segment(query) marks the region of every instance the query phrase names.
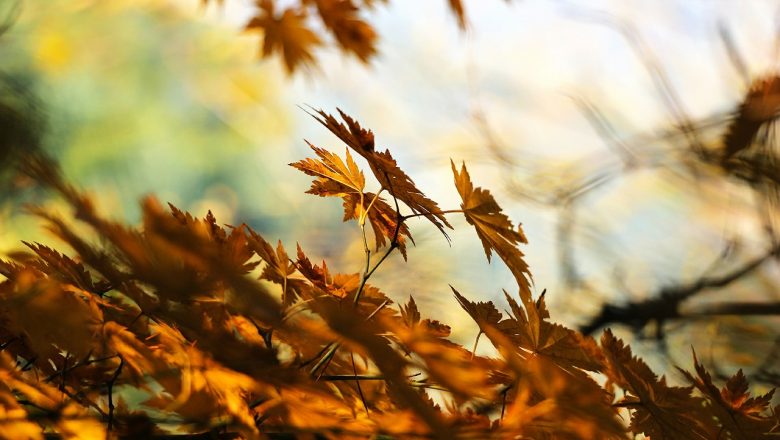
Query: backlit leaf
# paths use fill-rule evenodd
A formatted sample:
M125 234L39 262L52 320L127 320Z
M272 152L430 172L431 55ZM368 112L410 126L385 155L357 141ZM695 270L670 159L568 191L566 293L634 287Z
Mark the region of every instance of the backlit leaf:
M489 261L494 250L509 268L522 291L530 292L531 275L523 254L518 247L520 243L528 243L520 227L516 230L488 190L479 187L474 188L464 163L459 172L456 168L455 163L451 161L456 187L462 199L461 208L469 224L474 226L483 246L486 255Z
M321 44L321 40L306 24L306 13L292 8L285 9L280 16L277 16L273 7L274 2L262 2L260 12L250 20L246 26L246 30L259 30L263 33L262 56L267 57L278 52L282 56L288 73L292 73L301 66L310 66L315 64L313 50Z

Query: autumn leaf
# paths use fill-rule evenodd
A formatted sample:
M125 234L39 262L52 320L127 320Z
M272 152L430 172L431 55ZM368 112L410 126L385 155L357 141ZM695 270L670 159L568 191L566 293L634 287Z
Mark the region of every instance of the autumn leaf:
M266 264L259 278L264 279L282 286L282 297L284 305L289 305L299 297L305 294L306 288L303 280L291 278L296 271L296 267L290 259L281 242L279 240L275 249L259 234L250 228L247 228L249 246Z
M741 369L729 379L724 387L720 390L714 385L710 374L698 360L694 350L693 357L697 377L682 369L678 368L688 381L698 389L708 401L709 407L722 426L722 429L734 439L743 440L762 438L767 436L780 422L776 415L772 418L764 414L769 408L775 390L773 389L762 396L750 397L747 380Z
M317 178L306 193L322 196L335 196L342 197L347 194L362 194L365 186L365 178L347 149L346 154L346 163L337 155L326 150L315 146L307 142L307 143L320 159L314 159L310 158L296 162L290 165L306 174Z
M776 118L778 109L780 109L780 77L772 76L754 81L739 107L734 118L730 124L723 139L722 161L725 161L740 152L750 148L760 128L768 122Z
M570 375L545 358L535 357L522 362L512 362L512 366L520 378L516 384L512 399L501 422L501 428L512 434L518 433L526 438L559 438L589 440L596 439L626 440L625 427L619 418L616 408L612 407L608 395L595 382Z
M296 267L301 274L314 285L320 289L325 290L327 285L331 283L332 279L325 261L323 259L321 267L312 263L310 259L308 258L299 244L297 244L297 254Z
M494 199L490 192L480 187L474 188L464 163L459 173L452 161L451 162L456 187L462 199L461 207L468 223L474 226L483 246L487 259L491 260L492 251L495 251L508 267L516 279L521 291L530 292L531 275L523 254L518 247L520 243L528 243L519 225L516 231L511 222Z
M439 412L409 384L405 375L405 368L407 361L389 344L387 339L379 335L382 328L371 321L367 321L348 308L341 308L337 304L327 303L322 303L315 309L333 331L342 336L347 344L371 357L384 376L389 390L395 400L404 408L412 409L420 419L426 423L434 437L444 439L453 438L453 434L442 418Z
M34 265L43 272L56 275L58 279L72 284L87 291L99 293L103 293L109 287L104 283L95 283L91 275L83 265L47 246L37 243L31 243L23 241L22 243L33 251L40 258Z
M357 56L365 64L376 52L377 35L373 27L358 17L359 8L350 0L315 0L319 14L324 24L333 34L337 42L343 50L351 52Z
M411 295L407 304L400 304L399 306L403 322L409 327L412 327L419 323L421 319L421 316L414 299Z
M502 315L496 308L492 302L472 302L467 299L451 286L450 287L458 302L474 321L480 324L490 325L494 326L498 324L501 319Z
M573 375L559 368L546 357L524 357L519 354L510 339L494 325L483 322L479 326L499 352L506 364L502 371L513 375L512 388L513 398L500 424L514 437L519 435L531 438L568 438L586 440L594 438L615 439L624 438L624 427L617 418L617 411L611 404L605 391L590 378L582 375Z
M312 116L356 152L366 159L377 181L382 185L382 189L387 191L393 196L408 206L414 213L425 217L430 221L446 236L444 226L451 228L443 213L436 203L425 196L415 185L409 176L401 170L388 150L381 152L375 151L375 143L373 131L362 128L359 123L337 108L346 125L342 124L334 117L320 110L316 110Z
M593 339L555 323L548 321L549 313L545 304L545 292L534 302L530 293L521 290L520 295L523 306L522 307L505 291L505 297L510 306L512 317L497 324L498 328L507 335L520 348L529 352L547 357L561 368L570 371L575 368L591 371L600 371L603 361L601 351Z
M606 368L604 372L608 379L625 390L628 394L616 404L632 409L630 429L635 433L642 433L653 438L698 439L702 440L716 438L717 433L709 419L702 411L702 399L690 395L693 387L675 387L667 385L665 377L659 379L641 359L632 355L630 348L612 334L609 329L602 334L601 343L606 360Z
M17 399L9 385L12 385L5 376L6 374L0 365L0 427L0 439L5 440L27 439L36 440L44 438L42 427L28 419L27 411L18 403ZM8 364L10 363L6 358L3 363ZM0 354L0 356L5 356L5 354Z
M451 10L455 15L458 21L458 23L461 29L465 30L467 26L465 12L462 0L448 0L449 5Z
M283 58L288 74L292 74L299 66L310 66L316 63L312 50L321 44L320 38L310 29L306 25L306 15L304 11L291 8L285 9L280 18L275 14L273 2L260 2L261 11L249 21L245 29L251 31L259 29L263 34L262 56L267 57L278 52Z
M309 144L320 159L309 158L289 165L307 174L317 178L307 193L323 197L334 196L343 198L344 216L343 221L356 220L362 222L367 218L373 230L377 249L384 246L389 242L396 245L406 260L406 238L413 240L407 226L399 221L397 211L378 195L370 192L364 193L365 181L364 175L358 168L348 150L346 152L346 163L338 156L325 150Z
M58 358L60 351L64 351L75 357L83 357L93 350L94 337L99 331L103 318L97 299L82 291L62 285L51 279L37 279L32 273L28 272L14 283L4 285L8 290L4 292L0 288L0 319L9 330L23 338L42 362Z

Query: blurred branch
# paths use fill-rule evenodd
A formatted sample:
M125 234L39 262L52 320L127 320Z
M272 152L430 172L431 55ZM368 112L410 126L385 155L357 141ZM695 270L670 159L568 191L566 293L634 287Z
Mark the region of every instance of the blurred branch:
M600 313L579 329L584 333L590 334L601 328L613 324L623 324L639 330L652 321L658 323L660 328L664 321L675 319L684 319L698 316L736 314L778 314L779 303L725 303L709 306L697 312L681 312L680 304L684 301L707 290L723 288L749 275L767 261L780 255L780 247L776 246L761 256L744 264L738 268L719 276L703 276L690 283L667 287L645 300L637 302L630 302L624 305L610 304L603 305ZM740 310L750 313L736 313ZM659 331L658 336L663 336Z

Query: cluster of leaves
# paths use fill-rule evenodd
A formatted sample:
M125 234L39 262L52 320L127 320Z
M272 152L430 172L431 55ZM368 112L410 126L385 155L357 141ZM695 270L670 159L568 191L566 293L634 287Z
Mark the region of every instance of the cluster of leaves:
M284 7L279 6L277 0L256 0L257 12L246 25L247 31L259 31L263 37L261 53L263 57L278 55L282 57L289 74L301 67L317 65L315 50L324 44L318 31L320 27L327 31L333 38L335 45L344 52L355 56L366 64L377 52L378 35L374 27L362 17L361 11L374 9L378 3L386 3L388 0L298 0ZM462 0L448 0L449 7L455 15L461 28L466 29L466 17ZM203 0L204 4L213 3L224 3L224 0ZM320 20L311 20L312 16Z
M452 166L456 188L462 199L461 209L445 211L424 195L388 152L376 149L373 133L340 111L342 121L318 110L313 115L348 146L345 158L311 144L316 156L291 165L315 178L308 193L343 199L345 221L356 220L363 236L366 262L360 273L331 273L326 263L314 264L299 246L293 258L279 242L276 247L247 225L221 227L211 213L201 220L172 206L167 211L152 197L143 202L143 226L129 227L102 217L85 195L65 182L53 164L39 155L24 161L24 173L59 193L74 211L75 225L42 208L31 209L75 252L70 256L35 242L0 265L0 390L0 438L149 438L170 436L171 429L183 437L238 438L379 438L629 438L629 433L642 433L654 439L762 438L780 431L780 407L770 408L772 393L750 398L745 377L737 372L720 391L697 360L695 374L684 372L692 386L672 386L660 378L619 339L607 330L598 341L550 321L543 293L534 300L530 275L518 245L527 242L486 189L475 187L465 166ZM476 230L489 260L494 251L516 277L519 300L506 292L509 309L505 317L492 302L473 302L452 288L456 299L498 351L498 356L481 356L449 340L450 326L422 316L413 298L395 309L384 292L367 281L396 248L405 256L413 236L405 221L422 216L444 233L452 227L445 215L461 213ZM375 192L366 192L366 179L349 150L364 158L379 186ZM366 221L371 225L376 247L369 247Z

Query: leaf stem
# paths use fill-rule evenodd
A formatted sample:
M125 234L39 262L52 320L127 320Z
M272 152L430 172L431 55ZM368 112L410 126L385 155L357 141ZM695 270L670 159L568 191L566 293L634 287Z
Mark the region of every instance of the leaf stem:
M111 432L113 428L115 406L113 402L113 388L117 379L121 373L122 369L124 365L124 358L120 355L119 357L120 361L119 365L111 378L108 383L108 416L107 431Z
M478 344L480 338L483 333L481 329L480 330L477 335L475 341L471 355L471 359L473 359L476 353L476 351Z
M355 381L360 398L366 413L366 417L370 417L369 411L365 397L361 387L360 380L357 379L358 377L356 365L354 358L354 353L350 354L352 364Z
M401 226L404 220L403 216L400 213L400 208L396 197L392 188L392 184L389 179L385 171L385 177L390 187L388 191L393 197L396 209L396 225L392 239L389 248L372 269L368 270L370 263L370 253L366 240L364 224L361 224L363 235L365 249L367 258L364 276L361 276L360 284L353 301L353 305L356 307L359 301L367 281L377 269L385 260L394 249L398 247L398 238ZM378 196L384 189L384 187L377 192L377 196L371 204L375 201Z
M427 212L423 212L425 213L420 212L422 213L415 213L406 215L401 217L402 221L404 221L410 218L413 218L423 216L431 215L433 213ZM450 210L446 210L437 213L444 214L462 213L466 211L462 209L454 209Z

